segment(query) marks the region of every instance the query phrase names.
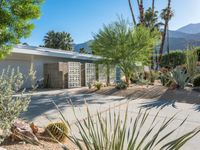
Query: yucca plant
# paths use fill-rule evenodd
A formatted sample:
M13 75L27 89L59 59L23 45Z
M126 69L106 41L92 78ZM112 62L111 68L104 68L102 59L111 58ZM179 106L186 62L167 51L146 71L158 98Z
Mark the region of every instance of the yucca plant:
M185 119L173 129L169 130L169 126L173 123L176 115L175 115L170 118L166 118L161 121L158 117L160 111L151 119L149 113L146 109L145 111L140 110L136 117L129 116L128 111L128 104L126 111L123 115L114 111L109 110L108 112L103 114L99 113L98 112L96 116L92 116L88 108L87 109L87 118L81 121L82 120L77 119L77 126L80 136L81 137L73 136L75 135L70 136L65 135L81 150L142 150L153 150L158 149L177 150L181 148L188 141L200 132L200 130L198 127L190 132L184 134L178 138L173 140L169 141L170 137L183 125L186 120ZM67 146L62 144L63 149L68 150ZM62 117L64 117L60 111ZM61 120L65 120L64 118Z

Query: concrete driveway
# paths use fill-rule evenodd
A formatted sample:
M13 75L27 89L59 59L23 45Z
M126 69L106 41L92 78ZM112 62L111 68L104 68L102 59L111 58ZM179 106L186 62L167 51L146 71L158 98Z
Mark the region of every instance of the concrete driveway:
M57 103L56 104L62 112L70 122L74 122L76 120L75 119L70 101L72 102L74 107L76 111L79 111L77 113L80 118L84 118L86 115L82 109L85 109L86 103L91 109L92 107L92 111L96 112L97 108L100 111L104 110L110 106L115 104L118 105L121 103L125 103L127 101L124 97L114 96L108 96L96 94L95 93L89 94L77 94L78 89L68 89L66 90L58 90L50 91L36 92L32 94L32 98L29 106L27 111L26 112L22 114L22 117L27 120L35 123L39 126L43 127L47 125L50 121L56 121L60 120L60 116L53 102Z
M175 114L177 114L175 119L170 126L170 128L173 128L187 117L188 118L184 125L180 128L179 128L175 134L173 134L173 138L178 137L191 130L199 126L200 126L200 116L199 107L191 104L179 103L171 101L164 100L150 99L141 99L127 100L126 98L117 96L108 96L96 94L95 93L91 94L78 94L73 90L59 90L55 91L49 91L38 93L33 94L31 103L29 107L27 112L22 115L25 119L35 122L39 126L45 126L51 121L57 121L61 119L59 113L52 102L52 100L55 102L64 115L73 126L76 120L73 112L71 104L68 103L69 98L74 105L75 112L78 118L81 119L87 117L86 110L85 100L92 114L95 115L97 110L103 113L109 110L109 107L113 111L120 111L120 113L124 114L127 106L127 101L129 106L128 115L134 118L137 114L140 108L149 109L150 113L150 120L154 117L159 110L160 110L158 117L161 121L165 118L169 118ZM184 146L183 150L188 150L192 149L195 150L199 150L200 144L200 134L199 134Z

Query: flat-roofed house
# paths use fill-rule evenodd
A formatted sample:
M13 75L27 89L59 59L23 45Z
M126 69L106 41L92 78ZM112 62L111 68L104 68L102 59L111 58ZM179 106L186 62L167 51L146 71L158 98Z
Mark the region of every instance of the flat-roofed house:
M87 63L92 63L97 60L101 58L102 57L92 55L90 54L82 54L77 52L60 50L41 47L28 46L22 45L18 45L13 48L11 55L10 55L4 60L0 61L0 73L1 73L3 69L7 69L10 65L10 68L19 68L23 75L28 76L31 64L33 65L35 70L36 70L36 80L40 81L44 79L44 76L45 64L57 64L61 62L63 63L72 62ZM24 86L28 88L31 84L27 82Z

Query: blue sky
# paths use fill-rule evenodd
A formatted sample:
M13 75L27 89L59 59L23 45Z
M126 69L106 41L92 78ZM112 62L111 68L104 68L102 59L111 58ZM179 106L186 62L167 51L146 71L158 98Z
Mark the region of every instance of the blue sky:
M82 43L91 39L92 39L92 34L97 32L101 28L103 24L108 24L113 21L117 20L117 15L123 15L124 18L131 20L131 17L129 9L127 0L46 0L42 6L42 10L40 19L34 21L35 27L31 35L28 39L22 40L22 42L26 42L31 45L37 46L43 43L43 37L49 30L62 31L70 32L75 43ZM174 17L170 23L170 29L175 30L181 27L190 23L200 23L200 0L172 0L172 6L175 13ZM167 0L156 0L156 9L159 10L167 6ZM144 0L145 5L147 9L147 7L152 0ZM135 11L137 12L136 4L133 3ZM133 0L131 1L137 1Z

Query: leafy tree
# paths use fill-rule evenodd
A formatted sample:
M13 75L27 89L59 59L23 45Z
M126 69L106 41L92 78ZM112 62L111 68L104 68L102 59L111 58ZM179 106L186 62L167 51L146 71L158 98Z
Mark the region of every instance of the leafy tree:
M44 38L44 47L51 48L66 50L73 50L73 40L70 34L70 33L65 32L61 32L49 31Z
M9 54L14 44L18 44L20 39L28 37L34 27L34 24L30 22L33 19L39 18L40 16L40 7L43 0L0 0L0 59L2 59Z
M133 29L133 28L129 26L127 21L120 19L119 21L115 22L103 27L104 28L99 31L99 33L94 36L94 41L91 45L92 50L98 55L103 56L103 58L102 63L109 64L117 64L123 72L126 78L126 81L128 84L134 68L137 62L142 62L143 64L147 64L149 63L149 59L156 41L157 41L158 36L158 32L156 31L152 32L147 28L143 26L138 26Z

